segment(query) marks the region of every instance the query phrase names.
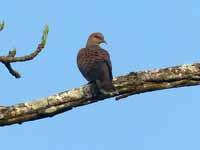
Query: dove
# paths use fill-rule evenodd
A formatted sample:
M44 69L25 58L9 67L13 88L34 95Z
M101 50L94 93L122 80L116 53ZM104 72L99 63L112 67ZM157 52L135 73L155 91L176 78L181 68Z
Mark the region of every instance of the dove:
M117 91L114 86L112 81L113 77L112 72L112 66L109 53L107 51L100 47L101 42L102 43L106 43L106 42L102 33L98 32L95 32L90 35L87 41L85 48L80 49L77 56L77 65L80 71L85 78L89 83L95 83L99 91L103 94L111 94L117 92Z

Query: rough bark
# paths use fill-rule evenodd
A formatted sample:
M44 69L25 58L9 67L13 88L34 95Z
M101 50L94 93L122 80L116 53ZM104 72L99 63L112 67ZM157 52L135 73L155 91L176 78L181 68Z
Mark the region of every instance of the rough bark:
M162 69L158 69L150 71L132 72L126 75L120 76L113 79L114 84L119 92L119 94L109 95L97 95L93 93L95 93L95 89L93 85L87 85L77 88L62 92L55 95L23 103L10 106L0 106L0 126L10 125L13 124L18 123L20 124L27 121L30 121L53 116L58 114L69 110L75 107L86 105L95 102L111 97L116 97L116 99L120 99L132 95L147 92L158 90L173 88L198 85L200 84L200 63L194 63L196 64L185 65L173 67Z

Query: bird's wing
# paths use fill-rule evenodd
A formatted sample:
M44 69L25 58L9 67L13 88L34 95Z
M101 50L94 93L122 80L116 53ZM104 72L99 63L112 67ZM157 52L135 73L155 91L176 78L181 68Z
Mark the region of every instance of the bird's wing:
M100 53L102 54L100 54L103 60L106 64L108 68L109 72L110 78L113 79L112 70L112 63L111 62L109 53L105 50L103 49L101 49Z
M105 78L108 80L109 80L113 78L112 73L112 67L110 59L110 57L107 51L102 49L90 50L86 49L88 48L84 48L80 50L77 57L77 64L80 71L87 80L90 81Z
M83 48L81 49L80 50L77 56L77 64L80 71L83 75L84 76L86 77L88 75L86 75L88 71L89 67L89 65L88 67L89 63L87 59L88 55L87 57L87 49Z
M102 72L101 68L101 64L103 61L102 57L96 53L96 52L92 50L88 50L87 48L82 48L79 52L77 58L77 64L80 71L85 78L89 81L93 81L101 78L101 73L102 75L101 70Z

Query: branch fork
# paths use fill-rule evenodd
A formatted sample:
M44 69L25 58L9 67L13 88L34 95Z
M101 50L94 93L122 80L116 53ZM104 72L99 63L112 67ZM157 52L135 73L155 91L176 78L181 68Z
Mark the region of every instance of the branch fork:
M49 30L48 26L46 25L44 30L43 33L41 42L38 46L35 51L30 54L24 56L18 57L16 57L16 54L17 52L15 48L13 50L9 51L8 55L6 56L0 56L0 62L8 69L9 73L15 77L16 78L20 78L21 76L19 72L14 69L13 68L11 64L12 63L19 62L23 62L28 61L33 59L41 52L44 47L45 47L48 34ZM0 31L2 31L3 30L5 26L5 22L3 21L0 25Z

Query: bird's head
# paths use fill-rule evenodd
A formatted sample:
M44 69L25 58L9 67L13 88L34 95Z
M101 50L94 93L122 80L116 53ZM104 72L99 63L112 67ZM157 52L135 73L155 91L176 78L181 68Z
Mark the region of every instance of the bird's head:
M106 40L105 42L103 34L99 32L94 32L96 33L92 33L89 37L87 42L87 46L96 46L97 45L98 46L102 43L106 43Z

